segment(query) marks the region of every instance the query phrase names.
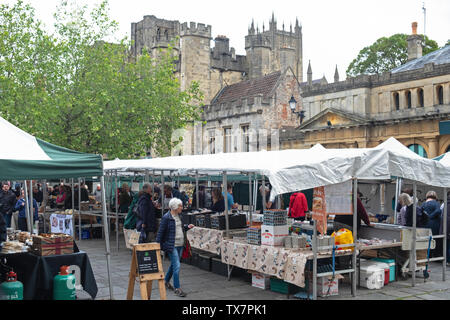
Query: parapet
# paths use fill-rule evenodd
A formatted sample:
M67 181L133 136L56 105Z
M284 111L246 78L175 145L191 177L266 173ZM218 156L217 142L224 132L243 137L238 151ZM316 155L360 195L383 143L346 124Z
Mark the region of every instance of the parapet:
M181 24L180 36L195 36L206 37L211 38L211 25L207 25L200 23L190 22L189 27L187 23L187 22L185 22Z

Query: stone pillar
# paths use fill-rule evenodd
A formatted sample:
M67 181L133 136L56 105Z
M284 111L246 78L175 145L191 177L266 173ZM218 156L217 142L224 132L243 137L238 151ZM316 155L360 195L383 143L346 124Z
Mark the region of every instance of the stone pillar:
M432 139L428 139L428 158L431 159L436 157L439 156L439 146L437 138L430 138Z

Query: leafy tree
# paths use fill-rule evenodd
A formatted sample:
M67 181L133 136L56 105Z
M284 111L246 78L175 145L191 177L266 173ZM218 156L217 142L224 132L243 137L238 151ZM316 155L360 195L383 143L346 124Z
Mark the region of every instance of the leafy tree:
M408 58L407 47L407 39L408 35L404 34L395 34L390 37L383 37L379 39L371 45L362 49L359 53L356 59L351 62L346 72L348 77L352 77L364 74L376 74L386 72L406 63ZM435 41L425 36L425 45L423 49L423 54L425 55L440 48Z
M12 8L2 4L0 13L0 115L31 134L58 145L85 152L107 154L108 158L128 158L146 154L150 149L161 155L168 155L172 146L171 137L172 132L199 118L200 109L197 102L203 98L196 82L182 92L175 71L175 58L172 46L161 52L157 61L145 52L135 61L130 58L130 43L125 39L110 43L102 41L117 32L117 23L108 17L108 1L104 1L89 12L87 6L78 6L75 2L61 1L55 14L55 35L47 35L37 20L31 7L18 0Z

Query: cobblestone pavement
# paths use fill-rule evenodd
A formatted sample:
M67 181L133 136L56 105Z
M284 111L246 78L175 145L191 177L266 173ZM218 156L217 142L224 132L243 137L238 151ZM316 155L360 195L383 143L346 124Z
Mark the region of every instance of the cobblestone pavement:
M229 280L224 276L203 270L194 266L182 263L180 275L181 286L188 295L184 298L176 297L172 291L167 291L167 300L299 300L293 296L252 287L251 283L240 277L233 277ZM339 281L339 295L317 299L342 300L450 300L450 267L446 267L446 281L442 281L442 263L432 262L430 266L430 278L425 282L421 272L417 272L416 285L412 287L410 278L406 280L400 280L390 283L379 290L370 290L362 287L358 289L355 298L351 294L351 285L345 281ZM131 250L125 248L123 236L119 239L120 248L118 252L114 235L111 239L111 274L113 286L114 300L125 300L128 284L128 276L130 268ZM104 240L100 239L90 239L77 242L78 247L87 253L97 282L98 290L96 300L110 299L109 293ZM159 299L158 282L154 282L152 289L152 299ZM134 293L134 300L140 300L139 286L136 282ZM165 272L171 263L166 258L163 262Z

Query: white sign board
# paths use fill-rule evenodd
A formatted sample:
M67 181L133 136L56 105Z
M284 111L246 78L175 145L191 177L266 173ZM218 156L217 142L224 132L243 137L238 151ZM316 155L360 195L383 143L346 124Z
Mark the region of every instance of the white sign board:
M53 214L50 217L51 233L61 233L73 236L73 226L72 222L73 218L73 215Z

